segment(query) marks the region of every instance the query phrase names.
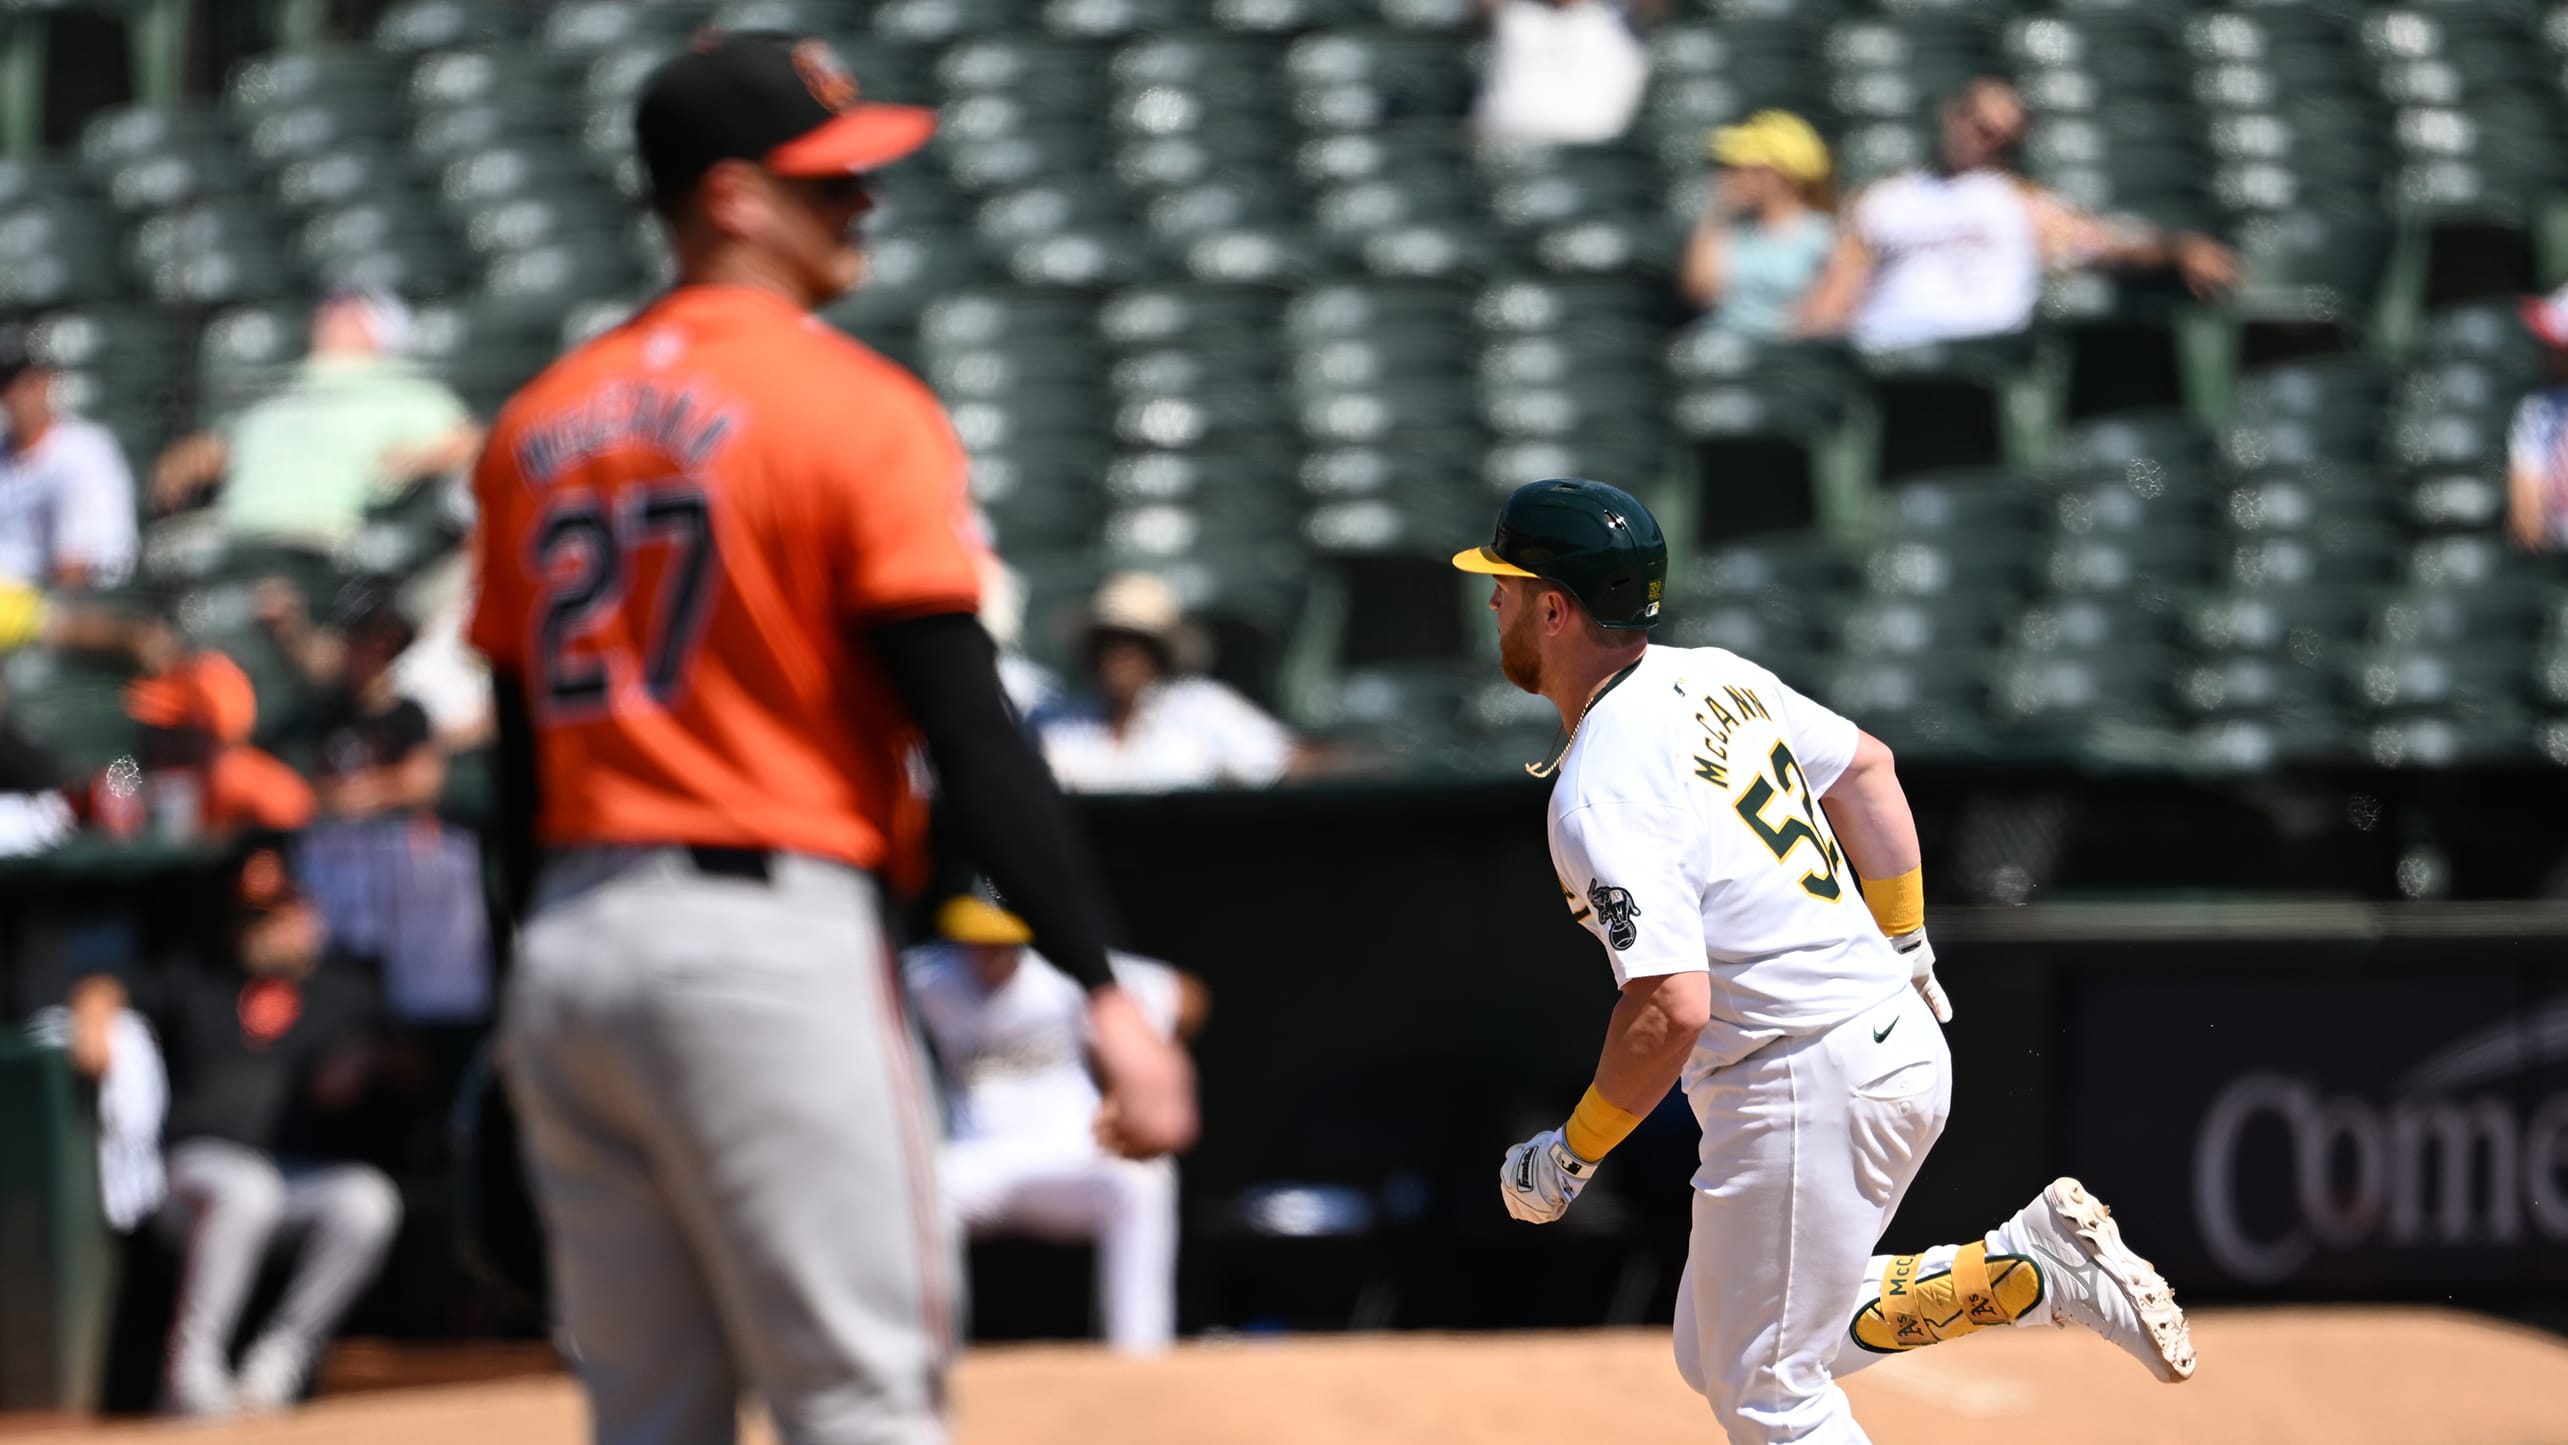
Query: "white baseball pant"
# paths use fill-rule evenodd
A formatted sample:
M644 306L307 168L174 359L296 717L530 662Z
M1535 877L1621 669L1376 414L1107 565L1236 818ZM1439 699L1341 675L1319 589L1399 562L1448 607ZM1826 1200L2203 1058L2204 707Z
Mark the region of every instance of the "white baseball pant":
M1698 1082L1688 1096L1703 1131L1687 1265L1675 1309L1675 1357L1687 1384L1706 1396L1733 1445L1852 1445L1866 1440L1836 1380L1883 1357L1854 1344L1848 1327L1855 1314L1875 1298L1887 1257L1870 1254L1947 1120L1952 1063L1941 1029L1917 991L1903 983L1894 995L1827 1033L1778 1041Z
M1096 1297L1106 1340L1117 1352L1154 1355L1167 1349L1173 1337L1177 1230L1177 1176L1172 1160L1133 1161L1107 1154L1086 1140L1047 1142L995 1137L948 1143L939 1160L945 1198L958 1223L974 1236L1016 1234L1061 1241L1094 1240L1096 1247Z

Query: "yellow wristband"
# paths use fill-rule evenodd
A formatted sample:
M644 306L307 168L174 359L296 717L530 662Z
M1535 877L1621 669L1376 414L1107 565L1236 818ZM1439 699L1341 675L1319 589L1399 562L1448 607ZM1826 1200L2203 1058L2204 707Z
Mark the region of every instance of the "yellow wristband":
M1917 930L1923 926L1922 864L1896 877L1863 882L1864 900L1885 936L1897 937Z
M1607 1152L1624 1140L1639 1124L1641 1117L1607 1101L1591 1083L1564 1128L1564 1142L1572 1153L1589 1162L1600 1161Z

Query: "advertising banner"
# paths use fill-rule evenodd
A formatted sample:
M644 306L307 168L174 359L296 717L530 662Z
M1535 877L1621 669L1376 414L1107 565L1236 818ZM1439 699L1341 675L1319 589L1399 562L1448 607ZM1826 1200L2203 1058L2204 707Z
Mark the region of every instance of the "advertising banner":
M2199 958L2173 970L2069 969L2060 980L2057 1129L2069 1164L2122 1213L2172 1280L2224 1295L2518 1299L2568 1283L2568 970L2461 958L2470 944L2379 944L2342 972L2312 966L2315 942L2263 951L2269 962L2206 967Z

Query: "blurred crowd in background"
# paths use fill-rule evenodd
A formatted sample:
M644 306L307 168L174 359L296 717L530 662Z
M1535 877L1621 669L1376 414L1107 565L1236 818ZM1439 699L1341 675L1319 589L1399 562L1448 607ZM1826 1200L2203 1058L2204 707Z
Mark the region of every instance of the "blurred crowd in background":
M1337 104L1377 110L1323 135L1297 161L1329 177L1327 224L1360 257L1366 286L1308 286L1242 242L1261 201L1202 183L1135 197L1190 259L1170 278L1123 274L1110 254L1063 293L1165 279L1264 334L1296 286L1292 376L1221 347L1134 349L1112 365L1122 451L1093 448L1087 402L1044 422L1024 375L1046 375L1046 268L1088 266L1059 248L1011 253L1009 280L984 295L998 341L960 310L934 314L898 176L882 218L885 349L923 366L986 466L988 618L1010 693L1064 787L1090 794L1380 778L1410 725L1355 683L1287 686L1286 636L1318 625L1258 610L1302 594L1297 567L1413 543L1467 543L1533 469L1633 456L1652 470L1704 434L1618 447L1624 416L1663 430L1662 353L1687 386L1849 346L1851 387L1864 357L2028 339L2075 274L2154 275L2185 303L2218 306L2256 278L2211 218L2129 211L2109 188L2037 186L2022 170L2028 132L2053 105L2052 145L2112 114L2054 81L2022 89L1960 49L1889 44L1857 23L1829 61L1855 76L1892 76L1917 55L1934 92L1834 93L1834 115L1749 103L1761 92L1750 40L1824 10L1542 0L1211 4L1254 58L1280 35L1346 33L1378 50L1294 50L1296 124ZM167 1185L227 1224L192 1296L170 1387L183 1405L213 1376L194 1364L236 1325L247 1281L233 1279L270 1235L297 1228L317 1242L275 1322L258 1338L238 1388L276 1403L304 1388L314 1351L380 1256L400 1214L383 1181L438 1159L443 1112L494 1007L483 857L489 681L461 632L466 496L490 401L542 361L558 335L504 351L515 371L470 365L412 307L452 299L353 267L311 296L301 358L244 387L203 387L182 426L111 430L140 400L90 392L113 369L78 307L0 296L0 858L62 849L253 849L228 875L218 937L159 939L133 919L95 919L54 942L69 963L56 1022L80 1064L104 1075L129 1006L151 1019L169 1057ZM2535 553L2568 544L2568 294L2523 302L2547 381L2503 398L2502 501L2467 528ZM422 125L441 99L437 46L539 32L603 66L617 44L657 55L683 6L430 1L390 7L378 29L383 54L417 65ZM971 41L1033 24L1034 7L898 0L874 18L895 53L919 58L941 43L957 156L1008 165L983 102L1049 103L972 70ZM1363 679L1353 632L1422 632L1441 666L1477 647L1435 559L1371 592L1353 568L1340 610L1376 610L1334 626L1344 678ZM1476 166L1541 217L1500 242L1430 212L1456 186L1427 172ZM1673 223L1582 230L1578 208L1659 164L1691 207ZM1204 7L1136 5L1074 42L1127 41L1182 75L1238 59L1208 40L1199 62L1145 42ZM1503 766L1526 726L1477 676L1453 717ZM560 317L561 334L613 321L619 299L483 298ZM1095 469L1056 495L1027 491L1058 423L1069 465ZM1601 332L1541 308L1576 306L1584 281L1620 283ZM791 3L709 5L737 24L854 13ZM1038 241L1112 234L1095 217L1037 209ZM1684 478L1707 508L1767 503L1724 475ZM1487 397L1452 400L1475 353L1456 337L1485 322ZM1165 419L1249 413L1228 451ZM1285 397L1300 396L1300 465L1272 452ZM1101 355L1079 311L1063 369L1094 372ZM1505 297L1519 241L1549 287ZM208 356L294 310L204 332ZM1454 287L1490 283L1491 311L1466 323ZM1261 591L1271 538L1286 538L1283 592ZM486 225L552 225L540 196ZM1456 55L1476 66L1467 95L1438 88ZM1605 397L1577 392L1601 334ZM1750 618L1740 645L1802 634ZM1233 207L1190 236L1183 206ZM1119 321L1143 344L1157 323L1136 306ZM1196 181L1231 142L1206 130ZM1091 23L1075 4L1045 14L1055 26Z

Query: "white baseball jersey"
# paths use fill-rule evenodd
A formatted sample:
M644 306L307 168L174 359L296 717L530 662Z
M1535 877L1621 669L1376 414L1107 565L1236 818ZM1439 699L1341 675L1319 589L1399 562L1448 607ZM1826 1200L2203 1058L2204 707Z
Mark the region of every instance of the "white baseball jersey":
M946 1068L951 1136L959 1141L1013 1135L1087 1140L1102 1099L1085 1065L1087 999L1081 985L1028 947L1016 972L996 990L984 990L962 949L937 943L910 950L904 969L920 1020ZM1164 1035L1174 1035L1179 993L1176 972L1167 965L1119 952L1109 958L1117 983L1130 993L1150 1024Z
M1723 649L1654 647L1592 703L1559 770L1549 808L1548 835L1556 871L1574 916L1604 944L1619 987L1636 978L1705 970L1712 978L1712 1017L1685 1069L1686 1087L1773 1039L1824 1032L1906 987L1909 972L1878 930L1819 800L1851 763L1858 736L1854 723L1795 692L1766 669Z
M2024 184L2006 173L1985 168L1950 177L1923 170L1895 174L1867 189L1854 203L1850 224L1876 258L1874 274L1849 330L1860 347L1880 349L2016 331L2031 323L2045 271L2037 228Z

